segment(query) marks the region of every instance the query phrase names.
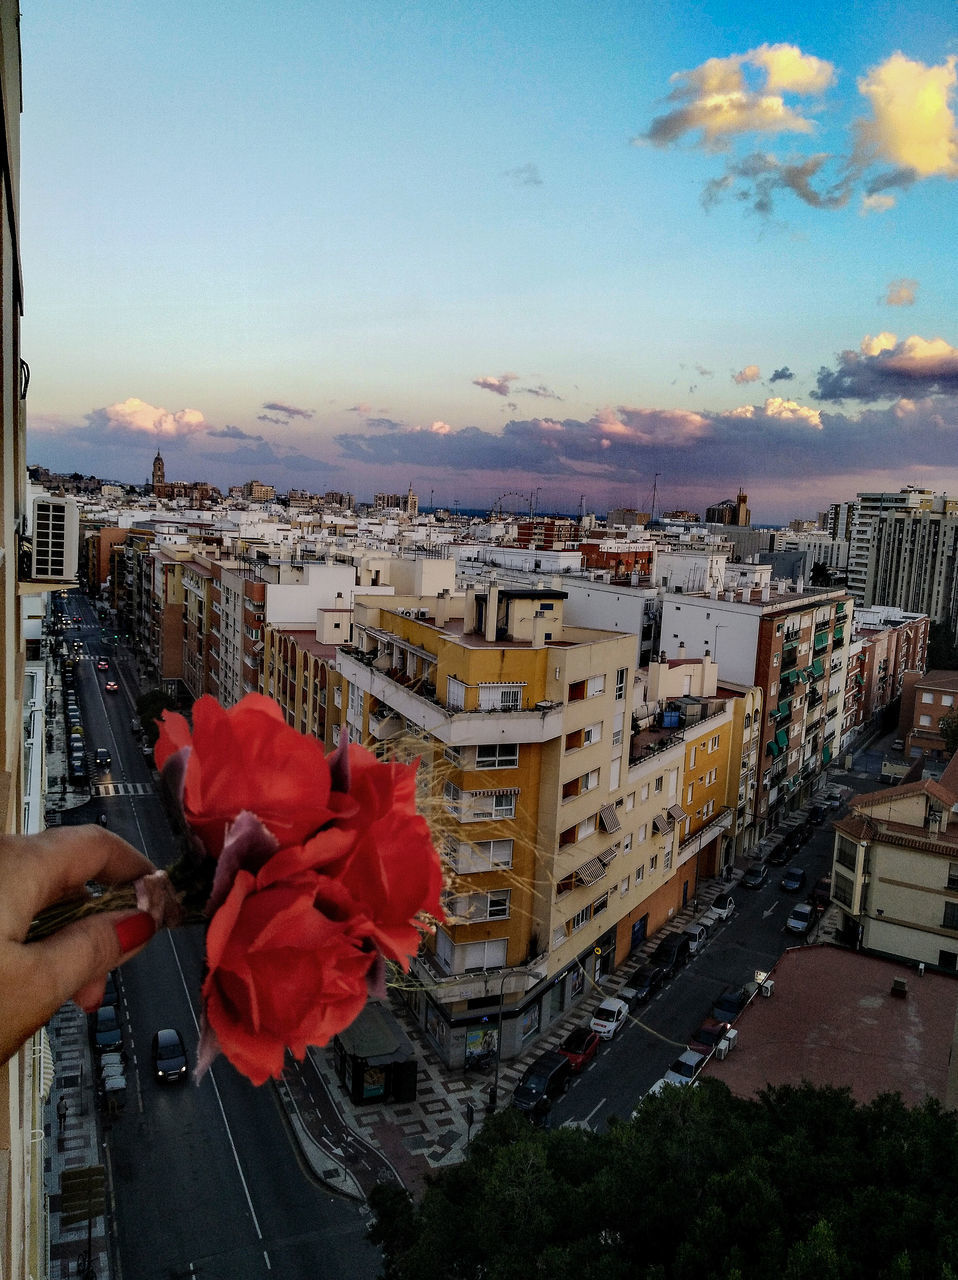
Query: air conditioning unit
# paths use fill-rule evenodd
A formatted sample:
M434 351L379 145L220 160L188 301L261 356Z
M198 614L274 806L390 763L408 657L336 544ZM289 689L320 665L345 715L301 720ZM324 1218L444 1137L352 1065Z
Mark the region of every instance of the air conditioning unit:
M429 614L429 610L425 608L422 608L415 611L415 616L420 619L424 619L428 618Z
M717 1044L715 1052L716 1059L720 1061L724 1061L728 1055L729 1047L727 1040L724 1039Z
M30 580L73 581L77 575L79 534L79 516L77 504L72 498L43 496L34 498L32 512L30 560Z
M399 612L400 616L409 618L413 617L413 611L409 609L400 609Z
M773 995L774 989L774 980L768 979L761 984L760 990L763 997L769 998Z

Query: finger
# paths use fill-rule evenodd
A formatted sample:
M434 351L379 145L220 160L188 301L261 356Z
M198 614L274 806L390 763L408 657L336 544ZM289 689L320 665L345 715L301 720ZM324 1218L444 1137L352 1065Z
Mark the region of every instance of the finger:
M92 826L54 828L31 836L0 837L0 875L6 887L0 907L5 936L14 936L19 925L27 923L37 911L54 902L81 894L87 881L94 880L109 884L126 883L156 869L148 859L114 833Z

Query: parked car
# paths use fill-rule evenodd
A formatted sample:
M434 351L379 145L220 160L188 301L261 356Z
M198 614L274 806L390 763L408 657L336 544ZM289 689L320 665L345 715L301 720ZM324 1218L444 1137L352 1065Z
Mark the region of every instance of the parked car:
M535 1121L541 1121L549 1111L553 1102L568 1089L572 1069L568 1058L556 1052L546 1052L538 1057L526 1070L513 1092L512 1105L527 1114Z
M94 1016L92 1034L93 1048L98 1055L104 1053L122 1050L122 1032L116 1007L112 1006L101 1006Z
M821 825L824 821L826 816L826 810L824 805L817 803L812 805L809 813L808 820L812 825L817 826Z
M557 1051L568 1059L573 1073L580 1073L596 1056L599 1048L600 1038L597 1032L584 1026L573 1029L559 1047Z
M653 994L661 987L665 975L660 965L646 963L639 966L631 978L627 987L623 988L620 993L620 997L628 1003L630 1008L648 1001Z
M758 988L758 983L750 982L741 987L727 988L714 1002L711 1012L711 1016L718 1021L733 1023L748 1003Z
M687 963L691 953L688 939L682 932L674 932L665 935L660 941L652 953L651 958L652 962L662 968L664 977L671 977L683 964Z
M792 851L786 836L776 843L768 855L767 863L774 866L785 865L788 861Z
M152 1059L155 1078L162 1084L186 1080L188 1072L188 1065L184 1043L178 1030L171 1028L165 1028L154 1033L152 1044Z
M715 899L711 905L710 912L723 920L728 920L734 912L735 908L735 904L734 899L730 893L720 893Z
M822 911L827 908L831 900L831 876L827 875L820 878L814 886L810 895L810 900L817 910Z
M811 929L816 917L815 907L809 903L802 903L795 906L788 917L785 926L787 931L804 937Z
M726 1034L730 1028L730 1023L710 1017L705 1020L688 1042L688 1049L707 1056L711 1056L720 1042L726 1038Z
M805 885L807 877L804 869L797 866L792 866L787 869L780 882L780 887L783 891L793 893L799 892Z
M628 1005L624 1000L617 998L606 998L595 1011L590 1022L590 1028L594 1031L603 1039L611 1039L617 1031L625 1022L629 1011Z
M705 1055L691 1050L687 1050L673 1062L663 1078L664 1082L684 1086L693 1082L706 1061Z
M104 748L96 748L94 755L94 765L98 770L109 769L112 763L112 758L108 749Z
M708 940L709 933L707 925L701 922L696 922L686 927L683 932L689 941L689 946L690 954L694 955L703 949Z
M751 890L756 890L762 887L766 882L768 875L768 867L763 863L757 863L753 862L746 870L741 881L742 887Z
M119 1000L119 994L116 979L112 971L107 976L103 997L101 1001L101 1006L117 1007Z

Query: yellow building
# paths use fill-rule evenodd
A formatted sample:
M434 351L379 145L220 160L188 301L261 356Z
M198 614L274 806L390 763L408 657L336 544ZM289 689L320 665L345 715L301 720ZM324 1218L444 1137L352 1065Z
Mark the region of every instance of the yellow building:
M501 1057L511 1058L670 917L695 887L680 875L678 806L683 770L682 744L648 751L632 732L635 636L564 625L562 590L508 588L492 582L462 595L358 597L354 606L353 644L340 649L336 660L344 683L342 717L352 739L421 752L431 759L428 788L438 809L451 876L447 909L451 917L417 959L409 1002L446 1063L459 1067L495 1044L501 1027Z

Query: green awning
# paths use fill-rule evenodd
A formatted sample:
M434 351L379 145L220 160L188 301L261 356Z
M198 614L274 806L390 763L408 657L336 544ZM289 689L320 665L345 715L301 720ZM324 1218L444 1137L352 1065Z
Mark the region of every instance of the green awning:
M780 749L776 741L773 739L767 743L766 752L774 758L780 754Z
M826 744L823 750L823 764L827 765L831 761L832 753L830 745Z
M811 678L818 679L824 675L824 669L823 660L820 658L815 658L809 669L811 673Z
M775 736L775 740L778 745L780 750L784 750L787 748L788 740L788 731L784 729L779 729Z
M859 685L864 686L865 684L865 680L864 676L859 673L856 673L855 678Z
M827 647L829 638L827 632L816 633L814 640L814 650L818 651Z
M834 633L834 637L837 641L843 638L843 626L840 625L835 627Z

